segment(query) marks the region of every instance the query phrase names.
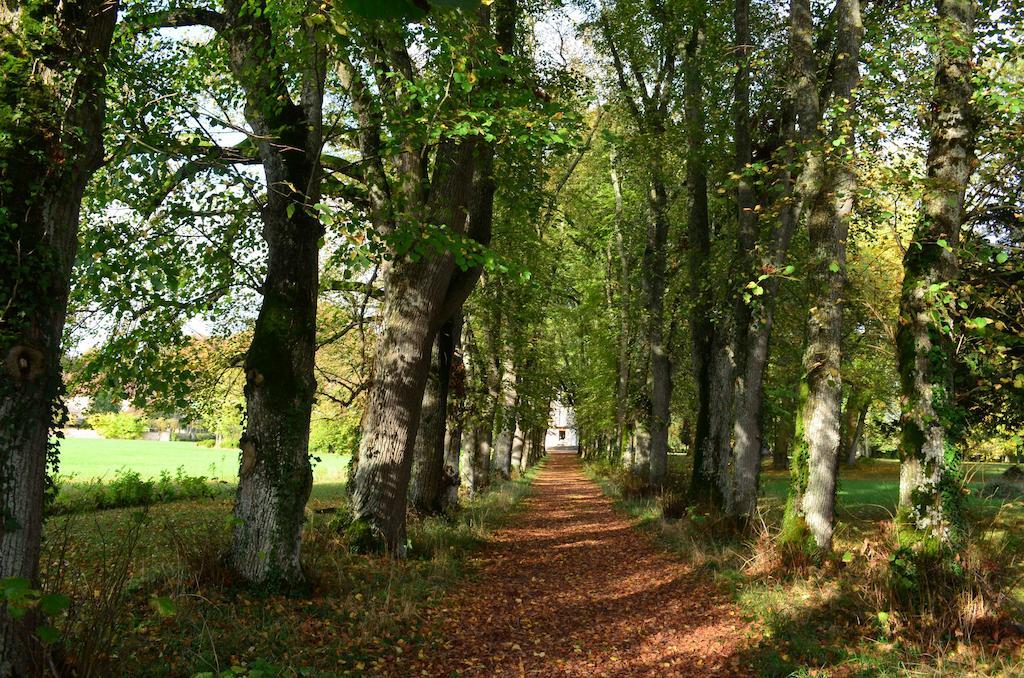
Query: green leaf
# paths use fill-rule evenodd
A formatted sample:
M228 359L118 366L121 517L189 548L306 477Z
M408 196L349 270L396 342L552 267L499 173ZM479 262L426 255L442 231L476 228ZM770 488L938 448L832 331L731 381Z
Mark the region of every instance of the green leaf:
M287 204L286 210L287 218L290 219L292 218L294 214L297 206L293 203Z
M996 263L1001 265L1006 263L1009 258L1008 253L1004 251L1000 251L995 257Z
M842 557L842 562L849 564L853 561L854 557L853 553L850 551L845 551Z
M344 6L356 14L368 19L378 20L395 19L418 20L426 16L426 11L409 0L344 0Z
M831 262L829 265L829 270L833 273L837 273L841 270L839 264L835 262Z
M40 598L39 606L42 612L49 616L53 616L67 609L70 605L70 598L62 594L48 594Z
M54 628L49 626L41 625L36 628L35 631L36 635L43 644L50 645L57 643L60 639L60 633Z
M173 602L169 597L161 596L153 596L150 600L150 604L157 612L160 616L167 617L172 616L176 614L176 607Z
M30 582L27 578L17 577L10 577L2 580L1 586L2 586L5 598L9 600L13 598L18 598L27 593L30 589Z

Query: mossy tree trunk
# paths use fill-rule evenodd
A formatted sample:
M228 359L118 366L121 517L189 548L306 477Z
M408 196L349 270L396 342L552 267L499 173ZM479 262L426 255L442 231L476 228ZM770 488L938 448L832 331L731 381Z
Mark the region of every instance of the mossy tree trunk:
M37 585L47 466L57 451L50 438L63 424L61 349L73 263L76 255L81 204L86 185L102 159L105 71L119 4L92 0L65 4L0 0L0 47L5 59L0 79L0 98L8 107L3 114L5 139L0 145L0 462L0 496L4 522L0 534L0 578L18 577ZM32 613L15 622L4 609L0 614L0 676L41 675L46 671L40 645L33 635L36 618Z
M939 33L936 43L936 68L930 112L927 175L921 203L922 211L904 258L904 277L900 300L900 321L897 333L898 362L902 388L900 521L915 538L954 551L961 546L964 528L961 487L961 448L962 423L953 392L952 366L954 354L945 296L957 273L956 249L964 216L964 198L974 163L975 115L972 109L974 28L977 6L973 0L937 0L936 5Z
M231 71L245 93L245 115L255 137L268 191L261 213L267 250L267 272L262 288L263 300L245 361L246 426L240 440L241 458L229 559L236 572L250 584L291 590L306 584L300 561L300 541L305 506L313 483L308 450L310 418L316 386L314 374L317 299L319 291L319 243L324 228L307 207L319 202L322 113L326 51L311 28L306 32L306 52L300 57L301 89L299 100L295 101L277 48L274 28L265 13L251 11L238 0L227 1L221 33L229 45Z
M841 349L845 268L845 244L858 183L853 169L856 107L852 94L859 81L859 60L862 29L859 0L842 0L837 8L836 68L832 84L839 112L834 118L832 132L812 143L811 163L822 163L822 169L807 184L802 196L807 208L807 221L811 252L808 273L811 300L807 328L808 341L803 360L804 376L801 392L799 454L794 457L794 490L788 505L786 540L799 541L805 528L818 551L830 551L833 532L842 407ZM802 82L816 83L817 62L814 56L810 5L802 0L793 3L793 28L794 54ZM808 119L822 116L816 84L803 90L798 108ZM830 147L832 156L827 158L825 146Z

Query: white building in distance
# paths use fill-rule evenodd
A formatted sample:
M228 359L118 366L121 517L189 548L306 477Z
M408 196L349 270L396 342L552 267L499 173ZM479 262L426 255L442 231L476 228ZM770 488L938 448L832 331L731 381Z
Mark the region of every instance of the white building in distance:
M578 444L576 425L573 409L556 401L552 407L545 439L545 445L546 449L557 448L575 448Z

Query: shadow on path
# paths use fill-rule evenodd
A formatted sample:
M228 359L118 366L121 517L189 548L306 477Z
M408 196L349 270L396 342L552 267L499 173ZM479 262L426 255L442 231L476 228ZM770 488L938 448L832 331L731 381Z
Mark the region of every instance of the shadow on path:
M475 557L478 574L456 588L426 611L427 641L416 657L397 657L387 671L394 676L741 676L750 674L740 659L745 625L727 598L687 565L660 549L617 512L595 483L585 477L574 454L551 454L533 483L533 493L525 500L515 525L495 533L494 540Z

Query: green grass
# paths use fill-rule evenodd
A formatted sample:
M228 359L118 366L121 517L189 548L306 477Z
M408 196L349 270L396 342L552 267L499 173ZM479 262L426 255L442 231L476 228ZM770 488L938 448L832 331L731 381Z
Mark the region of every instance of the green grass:
M262 675L398 675L392 667L396 653L430 652L432 643L451 642L449 637L433 637L423 625L423 608L464 578L472 566L469 557L496 527L509 523L530 486L533 470L524 478L496 483L484 494L465 503L457 514L443 518L410 519L408 536L411 548L405 560L351 552L338 522L349 513L343 483L326 482L315 484L304 524L302 559L312 587L308 596L278 596L245 590L224 568L222 556L230 540L232 501L227 497L152 506L147 509L119 509L51 518L44 529L42 583L72 598L71 614L56 623L70 660L78 667L92 659L95 675L191 676L202 672L251 674L259 665L273 667ZM174 607L171 614L160 614L151 603L151 596L167 597Z
M855 467L840 466L837 493L837 517L841 520L882 520L892 517L896 512L899 490L899 461L890 459L878 459L860 463ZM764 500L764 506L770 510L781 510L785 503L789 485L789 470L776 470L767 465L762 469L761 490ZM1010 465L999 463L970 463L965 465L965 474L968 480L968 488L974 491L980 490L985 483L998 477ZM673 471L689 476L690 457L679 454L672 454L669 463ZM994 509L1004 505L1002 500L980 500L973 493L968 499L969 508Z
M238 450L234 448L205 448L189 442L174 442L127 440L66 439L61 441L59 475L72 478L72 482L86 482L97 479L110 480L119 469L135 470L145 479L157 478L163 470L173 474L181 466L189 476L203 476L232 483L237 481L238 463ZM316 483L331 482L338 483L344 481L348 460L348 455L324 455L319 462L314 462L314 479Z

